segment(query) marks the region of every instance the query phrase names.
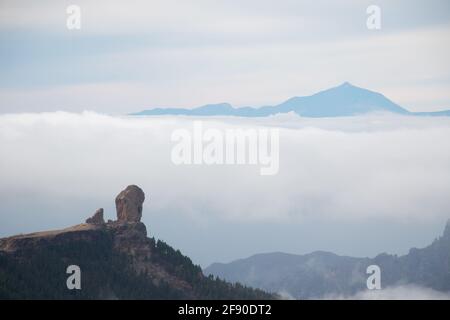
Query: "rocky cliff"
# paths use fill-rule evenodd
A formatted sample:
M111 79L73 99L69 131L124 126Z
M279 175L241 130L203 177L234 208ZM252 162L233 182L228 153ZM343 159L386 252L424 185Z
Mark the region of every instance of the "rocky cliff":
M0 239L0 299L20 299L24 298L61 299L79 298L88 299L195 299L199 298L232 299L244 298L251 299L269 299L275 297L264 292L229 283L203 275L200 267L193 264L190 259L161 241L157 241L148 237L146 227L141 221L145 194L139 187L132 185L121 191L115 200L118 220L105 222L103 216L103 209L99 209L84 223L66 229L21 235ZM67 278L66 269L70 265L80 266L82 288L78 290L68 290L66 283Z

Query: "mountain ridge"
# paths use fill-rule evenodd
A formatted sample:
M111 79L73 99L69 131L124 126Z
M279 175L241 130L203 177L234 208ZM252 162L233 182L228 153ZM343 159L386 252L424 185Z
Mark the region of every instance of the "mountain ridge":
M130 185L116 197L117 220L104 222L103 209L99 209L84 223L64 229L23 234L0 239L0 300L5 299L276 299L276 295L271 294L237 284L231 284L211 276L205 276L198 265L194 265L190 259L164 242L147 236L146 226L140 221L142 214L142 205L146 196L138 186ZM68 266L78 266L81 271L81 288L71 291L66 284Z
M208 104L191 109L179 108L155 108L129 114L135 116L183 115L186 116L226 116L249 117L265 117L283 113L294 112L300 116L313 118L353 116L365 114L373 112L385 112L403 115L418 116L450 116L450 110L446 110L433 112L412 112L393 102L381 93L355 86L348 82L344 82L343 84L327 89L318 92L308 96L298 96L290 98L279 104L271 106L251 107L246 107L234 108L231 104L227 103Z
M324 251L317 251L301 255L278 252L263 253L226 263L214 263L204 269L204 273L220 277L230 282L237 281L244 284L273 292L286 292L295 298L302 299L319 298L336 295L350 296L366 289L366 268L371 265L378 265L381 270L382 287L390 287L407 284L415 285L449 293L450 289L450 219L449 219L442 234L429 245L423 248L411 248L407 254L400 256L382 253L372 258L343 256Z

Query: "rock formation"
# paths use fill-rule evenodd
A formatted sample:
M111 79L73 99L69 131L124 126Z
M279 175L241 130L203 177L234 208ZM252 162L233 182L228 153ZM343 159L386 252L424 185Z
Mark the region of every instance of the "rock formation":
M116 198L117 214L118 220L105 223L103 217L103 209L99 209L84 223L63 229L18 235L6 238L0 238L0 299L121 299L204 299L209 298L229 299L234 298L253 299L257 298L272 299L272 295L246 288L239 288L224 282L204 277L199 266L195 266L190 259L163 242L147 237L146 226L141 221L144 193L139 187L132 185L123 190ZM72 264L79 264L82 269L83 290L64 290L67 280L66 267Z
M104 211L103 208L98 208L100 209L97 209L92 217L88 218L85 222L89 224L93 224L98 225L105 224L105 223L103 215Z
M134 185L130 185L123 190L118 195L115 200L117 214L117 218L119 222L140 222L142 215L143 203L145 199L145 195L143 191L138 186Z

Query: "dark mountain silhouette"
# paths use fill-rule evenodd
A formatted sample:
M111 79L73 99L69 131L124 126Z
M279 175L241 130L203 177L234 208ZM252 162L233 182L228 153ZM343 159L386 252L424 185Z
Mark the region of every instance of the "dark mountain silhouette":
M250 107L234 108L229 103L211 104L192 109L176 108L156 108L135 113L131 115L176 115L199 116L228 116L251 117L264 117L281 113L294 112L303 117L330 117L353 116L365 114L373 112L385 112L404 115L427 116L450 116L450 110L434 112L411 112L394 103L382 94L358 87L346 82L339 86L322 91L310 96L298 97L294 97L280 104L273 106L265 106L257 108Z
M340 256L326 252L315 252L304 255L298 255L282 253L275 253L259 254L229 263L215 263L205 269L205 274L217 276L232 282L238 282L273 292L284 292L301 299L326 297L328 295L351 295L366 289L367 267L371 265L380 266L382 287L411 284L445 292L450 292L450 219L442 236L437 239L430 245L422 249L412 248L407 255L399 256L384 253L372 258L359 258Z

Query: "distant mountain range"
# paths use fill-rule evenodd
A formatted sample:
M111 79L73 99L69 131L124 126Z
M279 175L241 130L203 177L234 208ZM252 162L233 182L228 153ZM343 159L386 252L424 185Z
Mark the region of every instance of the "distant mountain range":
M403 115L426 116L450 116L450 110L434 112L411 112L396 104L387 98L382 94L358 87L346 82L339 86L325 90L309 96L299 97L294 97L280 104L273 106L235 108L228 103L210 104L192 109L178 108L156 108L130 114L138 116L176 115L197 116L228 116L251 117L264 117L282 113L294 112L303 117L332 117L353 116L365 114L373 112L386 112Z
M391 255L384 253L372 258L358 258L342 256L327 252L315 252L304 255L296 255L277 252L273 253L259 254L229 263L215 263L205 269L203 273L216 276L228 281L240 283L272 292L286 293L297 299L320 298L330 296L349 296L366 289L367 276L366 271L368 266L373 265L379 266L381 270L381 284L383 288L401 285L412 285L429 288L439 291L450 293L450 219L442 236L437 239L430 245L422 249L412 248L407 255L401 256Z

